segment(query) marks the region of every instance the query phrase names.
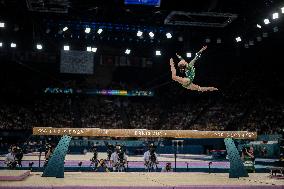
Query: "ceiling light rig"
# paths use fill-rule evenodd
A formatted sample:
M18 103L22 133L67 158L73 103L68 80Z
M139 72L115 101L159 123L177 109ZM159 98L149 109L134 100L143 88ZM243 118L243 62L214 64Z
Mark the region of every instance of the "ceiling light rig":
M272 15L272 20L270 20L268 19L270 18L265 18L263 21L264 24L267 25L272 24L270 23L274 21L273 20L276 20L279 18L279 14L278 12L274 12ZM268 33L263 31L262 36L256 36L255 38L257 42L261 42L262 40L262 38L266 38L268 37ZM249 46L253 46L254 44L254 40L250 40L249 42L244 44L245 49L246 48L249 48ZM272 29L273 32L275 33L279 31L279 28L276 26L275 25ZM262 25L258 24L256 24L256 27L260 29L262 28ZM284 7L279 8L281 9L281 12L283 15L284 11ZM242 39L237 37L236 40L238 42L242 41L240 40Z

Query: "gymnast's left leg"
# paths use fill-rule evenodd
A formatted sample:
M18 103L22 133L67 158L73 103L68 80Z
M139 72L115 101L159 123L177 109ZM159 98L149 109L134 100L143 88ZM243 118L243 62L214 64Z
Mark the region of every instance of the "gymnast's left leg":
M191 90L199 91L200 92L213 91L217 91L218 89L219 88L211 87L201 87L197 85L192 83L193 84L190 84L187 88Z

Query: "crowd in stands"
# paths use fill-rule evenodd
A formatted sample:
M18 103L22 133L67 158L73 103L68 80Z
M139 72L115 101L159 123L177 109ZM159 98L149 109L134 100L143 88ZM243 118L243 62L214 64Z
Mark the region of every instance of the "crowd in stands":
M284 116L284 106L276 102L265 99L260 99L254 104L249 104L246 100L236 101L229 100L223 97L212 100L183 101L180 103L176 102L165 105L166 102L154 97L148 97L144 98L134 97L130 98L124 97L104 97L100 96L88 97L76 97L54 96L50 95L35 99L30 102L26 102L21 104L10 104L2 101L0 104L0 130L19 129L30 129L35 126L54 127L82 127L105 128L130 128L153 129L179 129L202 130L241 130L256 131L260 133L274 134L283 132Z

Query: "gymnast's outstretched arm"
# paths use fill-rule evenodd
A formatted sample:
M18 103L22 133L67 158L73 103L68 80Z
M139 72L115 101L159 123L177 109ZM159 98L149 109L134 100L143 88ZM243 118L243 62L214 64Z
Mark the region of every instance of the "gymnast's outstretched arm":
M197 51L195 58L194 59L190 61L189 66L194 66L195 62L200 58L202 52L207 49L207 46L203 46L199 51L198 53Z

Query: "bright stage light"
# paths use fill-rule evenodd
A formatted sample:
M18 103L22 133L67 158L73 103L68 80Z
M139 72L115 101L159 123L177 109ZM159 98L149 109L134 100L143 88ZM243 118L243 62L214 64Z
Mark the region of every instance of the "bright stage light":
M5 27L5 23L1 22L0 23L0 28L4 28Z
M2 41L1 43L0 41L0 47L4 46L3 45Z
M266 25L270 23L269 19L264 19L264 22Z
M11 43L10 47L11 45L11 48L16 48L17 44L16 46L16 43Z
M237 37L236 40L236 42L241 42L241 37Z
M131 50L130 49L126 49L125 52L125 54L130 54Z
M38 50L42 50L42 48L43 48L41 44L37 44L36 47Z
M167 34L166 32L166 36L168 39L172 38L172 34L168 32Z
M192 55L189 51L187 54L186 52L186 57L190 58Z
M143 35L143 31L142 33L140 30L137 32L137 36L140 37Z
M87 27L86 29L85 27L85 33L90 33L91 29L92 28Z
M156 54L155 52L156 56L161 56L161 51L160 50L156 50Z
M153 32L149 32L149 36L152 38L153 38L155 34Z
M100 34L103 32L103 29L99 28L101 29L98 29L97 33Z
M279 14L277 13L273 13L272 18L274 19L278 19L279 18Z
M97 50L97 49L98 48L94 47L90 49L92 50L91 51L95 53Z
M282 6L281 11L284 15L284 7L283 8Z
M262 26L258 24L257 23L257 28L262 28Z
M69 51L70 49L71 48L67 45L64 45L64 49L63 47L64 51Z
M92 50L92 49L89 45L86 49L86 51L91 52Z
M68 30L68 27L64 27L63 30L64 32Z

